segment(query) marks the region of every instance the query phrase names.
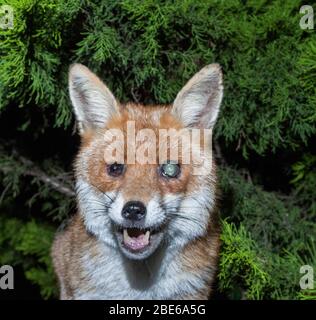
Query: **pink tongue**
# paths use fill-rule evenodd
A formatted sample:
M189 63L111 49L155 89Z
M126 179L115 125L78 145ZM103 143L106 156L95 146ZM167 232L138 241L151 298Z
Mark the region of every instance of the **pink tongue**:
M124 239L124 244L130 248L134 250L138 250L143 248L148 245L148 242L146 242L144 233L142 234L137 237L131 237L128 239Z

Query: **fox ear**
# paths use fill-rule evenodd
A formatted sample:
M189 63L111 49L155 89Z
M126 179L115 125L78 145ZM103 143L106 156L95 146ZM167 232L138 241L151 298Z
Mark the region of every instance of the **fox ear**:
M193 76L182 89L178 94L173 104L172 113L178 118L179 118L186 127L192 127L212 129L216 121L220 107L223 94L222 76L221 67L217 64L211 64L206 66Z
M106 123L114 114L118 112L118 106L114 96L104 83L93 73L86 67L80 64L75 64L70 67L69 74L69 92L78 124L80 134L84 133L85 130L105 127Z

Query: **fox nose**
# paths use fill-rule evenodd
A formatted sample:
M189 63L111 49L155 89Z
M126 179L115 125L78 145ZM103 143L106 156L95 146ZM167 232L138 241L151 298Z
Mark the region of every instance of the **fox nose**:
M146 208L144 204L142 202L138 201L128 201L124 206L122 210L122 216L127 219L135 221L138 221L144 218L146 213Z

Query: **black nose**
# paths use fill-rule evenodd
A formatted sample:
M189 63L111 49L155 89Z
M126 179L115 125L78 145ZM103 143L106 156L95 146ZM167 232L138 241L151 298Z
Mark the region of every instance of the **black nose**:
M138 221L144 218L146 213L146 208L144 204L142 202L138 201L128 201L124 206L122 210L122 216L127 219L131 220Z

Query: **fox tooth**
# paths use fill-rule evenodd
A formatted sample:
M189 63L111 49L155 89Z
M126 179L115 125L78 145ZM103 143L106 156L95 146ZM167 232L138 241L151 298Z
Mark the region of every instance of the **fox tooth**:
M144 243L147 245L149 243L150 231L147 231L145 234L144 239Z
M123 231L123 240L126 244L127 243L131 240L132 240L129 236L127 231L125 228Z

